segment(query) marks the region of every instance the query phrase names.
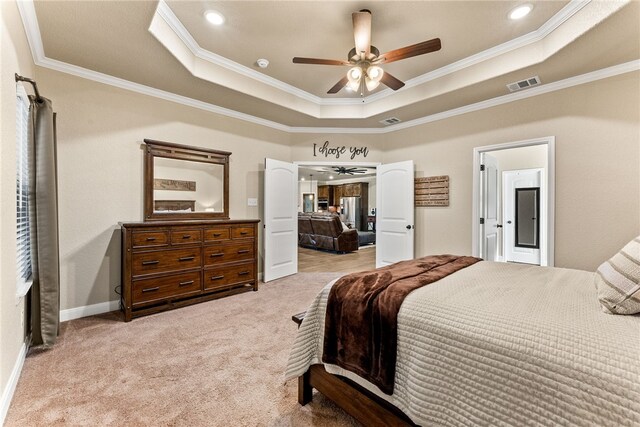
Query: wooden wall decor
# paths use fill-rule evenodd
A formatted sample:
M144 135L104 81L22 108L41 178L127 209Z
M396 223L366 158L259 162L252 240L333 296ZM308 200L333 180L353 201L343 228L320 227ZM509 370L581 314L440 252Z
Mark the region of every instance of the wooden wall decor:
M415 178L415 183L414 187L415 195L415 207L449 206L449 176L434 176L432 177Z
M166 190L189 191L196 191L196 182L194 181L173 180L169 179L154 179L154 190Z

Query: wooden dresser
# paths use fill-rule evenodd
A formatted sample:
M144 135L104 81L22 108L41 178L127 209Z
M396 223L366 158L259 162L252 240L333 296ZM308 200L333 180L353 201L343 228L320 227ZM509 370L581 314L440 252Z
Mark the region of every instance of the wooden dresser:
M185 220L121 223L122 237L122 308L127 322L135 317L222 297L251 289L258 291L257 270L257 225L259 220Z

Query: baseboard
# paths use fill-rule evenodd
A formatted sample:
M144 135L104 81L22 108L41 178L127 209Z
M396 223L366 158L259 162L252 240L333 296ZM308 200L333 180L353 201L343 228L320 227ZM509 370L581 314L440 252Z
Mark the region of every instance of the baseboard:
M119 310L121 301L117 300L90 305L73 308L60 311L60 322L72 320L80 318L104 313Z
M0 426L4 425L4 422L10 405L24 364L27 351L27 347L26 343L23 343L12 371L1 397L0 404Z

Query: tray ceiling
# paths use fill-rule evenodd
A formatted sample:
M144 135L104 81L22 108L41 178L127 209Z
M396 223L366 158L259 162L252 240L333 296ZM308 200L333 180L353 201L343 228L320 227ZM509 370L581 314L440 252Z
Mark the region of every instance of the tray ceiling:
M41 37L44 58L103 74L288 127L383 128L382 119L393 116L405 122L507 95L507 83L536 75L540 76L543 85L640 59L639 2L599 2L535 1L532 13L522 21L509 21L508 11L522 2L509 1L409 2L325 2L239 1L102 2L58 1L33 2L34 18ZM397 92L381 89L364 98L342 91L336 95L327 95L326 91L343 76L348 68L292 64L291 57L298 56L344 59L353 45L350 13L365 7L373 11L372 43L383 52L435 37L442 39L441 51L389 64L383 67L408 85ZM216 9L226 16L225 26L213 27L203 19L206 9ZM264 57L270 61L268 69L260 69L254 61Z

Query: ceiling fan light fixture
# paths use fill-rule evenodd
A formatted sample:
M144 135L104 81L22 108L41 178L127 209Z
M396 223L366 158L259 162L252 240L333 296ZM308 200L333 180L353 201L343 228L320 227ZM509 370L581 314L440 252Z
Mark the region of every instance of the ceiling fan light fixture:
M208 11L204 12L204 16L208 22L209 22L214 25L219 26L225 23L225 18L221 13L214 10L206 10Z
M367 70L367 74L369 78L376 81L380 81L382 77L384 72L381 67L377 66L370 66Z
M357 66L350 69L347 74L348 82L347 86L354 91L356 91L359 89L362 76L363 73L361 67Z
M383 76L384 72L379 66L371 66L367 68L366 73L365 83L368 91L371 91L377 88Z
M523 4L513 9L509 14L509 18L513 20L518 20L523 18L530 13L533 8L533 4Z
M377 81L368 77L366 77L365 80L365 84L368 91L370 92L377 88L379 84L379 81Z

